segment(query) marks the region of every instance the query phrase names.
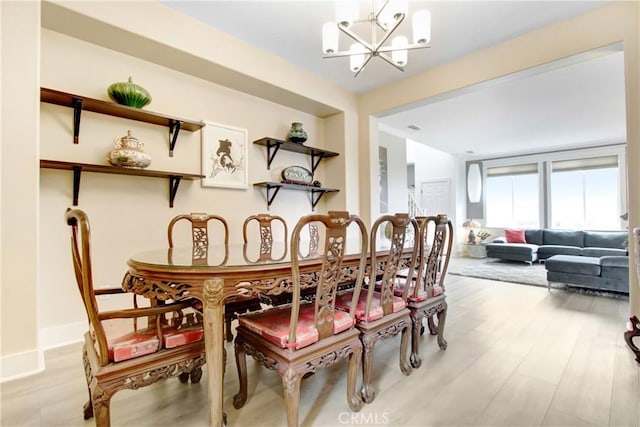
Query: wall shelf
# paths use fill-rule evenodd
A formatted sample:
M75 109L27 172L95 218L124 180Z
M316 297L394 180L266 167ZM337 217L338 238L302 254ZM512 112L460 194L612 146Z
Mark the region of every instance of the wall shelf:
M82 110L158 125L168 127L169 131L169 156L173 156L173 152L177 139L180 130L193 131L199 130L205 125L201 122L188 120L146 110L126 106L101 100L90 98L46 88L41 88L40 92L41 102L49 103L63 106L73 108L74 112L74 129L73 142L77 144L79 141L79 134L81 114Z
M173 208L173 203L181 180L195 180L203 178L205 176L194 174L188 174L179 172L159 171L143 169L122 168L114 166L90 164L52 160L40 159L40 166L41 168L73 171L73 205L77 207L82 172L89 172L111 174L128 175L145 177L164 178L169 178L169 206Z
M272 162L280 149L287 151L295 152L305 154L311 156L312 170L313 174L323 158L338 156L339 153L322 149L307 146L291 142L268 137L265 137L253 142L255 144L267 147L267 169L269 170Z
M269 210L273 201L281 188L293 190L304 191L311 193L311 200L312 210L314 209L319 201L325 193L338 192L339 189L319 187L315 187L311 186L294 184L273 182L261 182L257 183L253 183L254 187L266 188L267 196L267 209Z

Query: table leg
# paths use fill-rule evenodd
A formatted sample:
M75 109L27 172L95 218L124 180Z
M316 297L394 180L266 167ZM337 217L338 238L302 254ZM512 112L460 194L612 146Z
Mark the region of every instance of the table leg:
M223 334L224 317L223 310L223 279L212 279L205 281L204 286L203 310L204 320L204 329L206 353L206 365L208 377L208 397L210 408L210 426L217 427L223 426L223 392L224 358L223 353L224 349Z

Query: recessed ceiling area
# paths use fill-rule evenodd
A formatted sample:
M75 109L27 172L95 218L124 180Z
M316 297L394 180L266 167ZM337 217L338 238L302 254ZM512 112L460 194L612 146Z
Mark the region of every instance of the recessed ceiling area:
M403 111L380 118L379 122L394 133L448 153L468 157L470 151L476 157L509 155L626 142L624 54L617 46L602 52L591 53L580 58L572 58L492 82L487 83L434 100L424 100L423 106L412 106ZM421 130L412 130L415 125Z
M479 158L626 142L624 75L623 53L620 45L597 51L490 82L381 114L378 121L383 129L455 155ZM335 1L195 1L158 0L164 5L283 58L320 76L352 92L361 93L395 82L537 29L570 19L605 5L610 1L431 1L413 0L409 2L409 14L425 8L430 10L432 23L431 48L410 51L405 72L400 72L376 57L357 78L352 77L347 58L322 59L322 24L335 19ZM360 1L360 16L371 10L371 1Z

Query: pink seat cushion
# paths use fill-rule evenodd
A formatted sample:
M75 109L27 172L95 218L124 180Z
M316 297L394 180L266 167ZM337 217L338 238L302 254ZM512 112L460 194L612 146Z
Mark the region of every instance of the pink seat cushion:
M172 329L164 332L163 339L165 348L173 348L202 340L204 335L202 326L191 327L176 329Z
M108 344L109 356L110 360L117 362L130 359L152 353L158 351L160 342L155 331L147 330L143 330L135 332L131 332L119 337L109 340Z
M412 302L418 302L426 300L429 296L425 290L421 289L418 290L418 295L416 296L413 295L414 287L414 282L412 282L407 299ZM394 293L398 296L402 296L402 294L406 285L406 280L402 278L398 278L394 287ZM443 287L436 285L433 289L431 297L435 297L440 295L444 293Z
M415 282L412 281L408 294L407 299L410 301L422 301L427 299L427 294L424 290L420 289L418 291L418 295L416 296L413 295L414 290ZM401 297L404 291L406 284L406 279L402 278L397 278L396 283L394 287L394 295Z
M290 327L291 306L279 307L262 312L251 313L239 316L239 324L260 335L279 346L283 348L292 348L297 349L305 347L318 341L319 335L314 323L315 308L313 304L305 304L300 306L295 343L289 343L288 339ZM353 327L354 321L347 313L336 310L334 314L334 335Z
M366 289L362 291L359 297L355 312L356 319L363 321L372 321L377 320L383 317L383 309L380 302L380 293L376 291L373 295L368 318L365 315L365 311L367 294ZM345 311L350 311L353 296L353 292L346 292L337 296L336 301L336 308ZM395 312L399 311L406 307L406 303L401 297L393 296L392 310Z

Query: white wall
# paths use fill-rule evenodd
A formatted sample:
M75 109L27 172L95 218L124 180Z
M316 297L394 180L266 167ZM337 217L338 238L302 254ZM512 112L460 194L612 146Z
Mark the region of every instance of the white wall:
M457 218L464 216L464 212L460 212L458 200L460 194L464 194L464 180L460 180L461 169L465 166L457 157L417 142L411 140L407 140L407 162L413 162L415 166L416 199L420 201L420 191L421 183L426 181L446 179L450 181L451 193L451 203L446 212L454 224L457 224Z
M40 86L108 101L106 90L109 84L131 77L150 91L154 99L146 109L193 120L209 120L243 128L248 132L249 184L246 190L202 188L199 181L181 182L173 210L169 208L168 179L86 173L82 175L78 207L88 212L92 227L94 270L97 286L119 286L131 252L166 246L166 226L173 216L183 212L205 211L217 213L229 219L232 241L239 242L242 222L247 215L267 211L264 190L251 187L253 182L278 180L281 168L291 165L311 166L309 157L281 150L268 172L266 168L266 149L250 142L265 136L284 138L292 121L302 122L310 138L306 144L339 152L341 156L323 160L316 175L325 185L341 189L339 193L324 196L316 211L348 208L357 213L358 176L345 180L345 169L357 170L357 145L344 149L357 135L355 96L266 53L258 53L262 67L252 67L252 78L240 77L236 86L249 92L240 91L218 84L218 77L233 86L233 70L206 66L212 46L197 44L204 52L195 53L194 30L203 41L208 31L192 19L178 20L156 3L141 2L129 5L138 11L130 15L147 17L147 28L123 19L122 8L114 3L80 2L53 7L51 3L27 2L2 2L2 99L3 107L2 146L2 319L1 380L16 378L42 369L42 352L45 348L79 340L85 328L85 318L72 271L69 247L69 233L63 214L72 201L72 172L38 168L39 158L106 164L106 156L113 148L113 139L132 129L152 158L151 169L200 173L200 132L181 132L173 157L168 156L168 128L83 111L80 129L80 144L72 144L73 110L39 101ZM311 212L310 193L281 190L270 212L281 215L290 223ZM228 65L223 56L250 57L251 48L226 37L224 49L215 49L216 59ZM75 37L40 27L42 22L56 20ZM123 50L145 47L137 54L131 55L105 47L113 40L121 40L113 46ZM268 79L280 81L293 70L292 87L278 87ZM119 24L135 26L143 34L161 29L156 37L123 30ZM80 11L65 11L66 7L84 9L96 17L88 18ZM253 96L251 88L270 98ZM194 56L181 56L181 46ZM41 8L49 12L41 20ZM162 66L163 61L181 66ZM158 62L143 59L148 54ZM99 45L85 40L105 41ZM242 60L241 67L251 66Z
M407 145L404 139L384 132L380 132L379 146L387 148L387 168L388 202L388 208L386 212L379 213L386 213L407 212L408 208L407 181Z

